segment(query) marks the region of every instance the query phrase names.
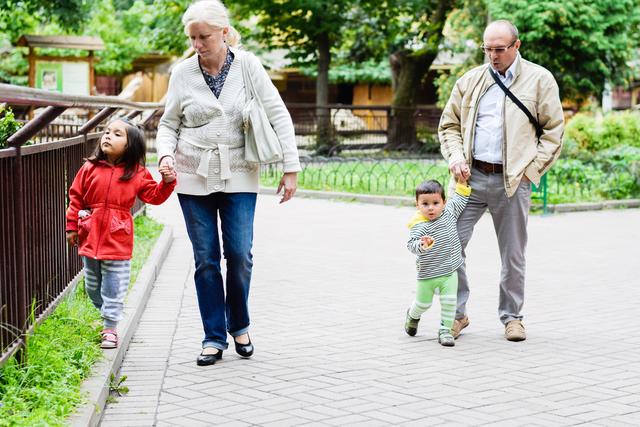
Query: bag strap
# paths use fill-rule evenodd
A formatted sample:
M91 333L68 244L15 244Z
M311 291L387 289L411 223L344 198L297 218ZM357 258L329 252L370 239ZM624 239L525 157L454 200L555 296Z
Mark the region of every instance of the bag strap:
M533 116L529 110L524 105L504 84L500 79L496 73L489 67L488 70L494 80L498 85L511 100L523 111L536 130L536 135L539 139L542 134L543 130L539 123Z
M250 59L250 54L247 52L245 52L240 59L241 63L242 72L247 102L254 98L258 98L255 89L253 85L253 81L251 75L248 62Z

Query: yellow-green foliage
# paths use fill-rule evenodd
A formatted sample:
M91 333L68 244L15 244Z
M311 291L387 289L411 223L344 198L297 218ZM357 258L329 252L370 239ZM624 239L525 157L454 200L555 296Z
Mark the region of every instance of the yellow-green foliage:
M624 145L631 146L640 147L640 113L636 112L613 112L602 116L589 113L579 113L568 122L565 132L565 141L569 148L573 146L579 150L586 150L592 153L598 151Z

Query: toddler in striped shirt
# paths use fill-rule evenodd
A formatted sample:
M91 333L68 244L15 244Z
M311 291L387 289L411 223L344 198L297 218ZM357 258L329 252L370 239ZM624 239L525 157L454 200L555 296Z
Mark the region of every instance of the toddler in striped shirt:
M462 263L461 246L457 231L457 220L467 203L471 190L465 181L456 183L455 193L448 202L442 185L436 179L422 182L416 189L416 205L418 210L409 223L410 235L407 248L417 256L417 288L415 300L407 311L405 326L406 333L411 336L415 336L421 315L431 307L434 294L439 292L441 309L441 321L437 341L444 346L454 346L455 342L451 332L456 308L458 280L456 270Z

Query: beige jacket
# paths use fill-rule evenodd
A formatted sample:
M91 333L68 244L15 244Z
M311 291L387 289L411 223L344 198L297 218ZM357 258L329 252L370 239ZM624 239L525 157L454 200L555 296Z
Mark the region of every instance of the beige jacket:
M503 117L503 141L502 152L504 185L507 196L511 197L515 192L523 176L538 185L542 176L558 158L561 149L564 126L563 112L557 84L551 73L543 67L520 58L517 65L513 82L509 88L513 93L529 110L544 129L539 141L536 136L536 130L522 110L507 97L504 104ZM438 131L442 154L450 166L461 160L471 163L479 100L494 82L488 71L489 64L484 64L469 71L457 81L450 98L442 114Z

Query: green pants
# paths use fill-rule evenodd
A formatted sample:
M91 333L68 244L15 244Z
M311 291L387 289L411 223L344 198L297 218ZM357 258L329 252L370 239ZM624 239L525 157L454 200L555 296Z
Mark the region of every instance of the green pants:
M434 294L437 290L440 296L441 314L441 325L440 329L450 330L453 324L456 307L458 280L457 271L445 276L441 276L429 279L419 280L417 284L416 298L409 311L410 317L414 319L420 319L421 315L431 307Z

